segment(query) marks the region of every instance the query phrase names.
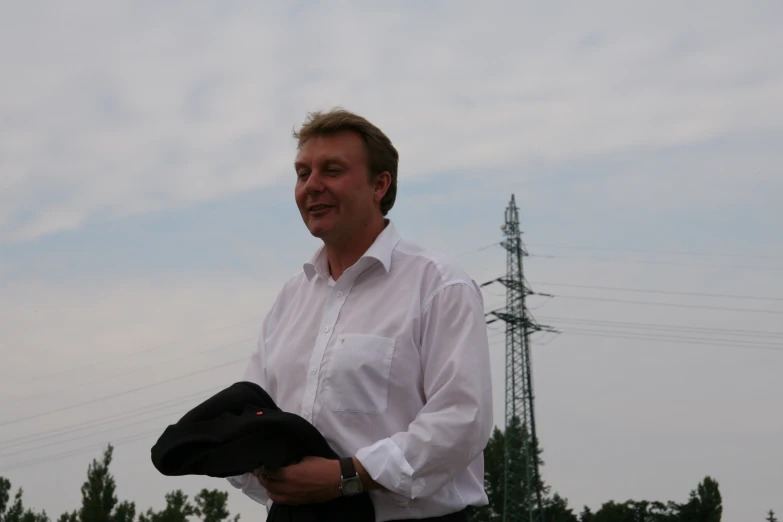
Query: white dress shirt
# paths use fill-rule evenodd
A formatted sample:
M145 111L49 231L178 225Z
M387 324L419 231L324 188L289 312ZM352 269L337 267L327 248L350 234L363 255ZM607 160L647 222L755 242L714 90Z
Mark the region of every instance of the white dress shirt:
M389 219L386 227L366 253L335 282L330 276L325 252L320 247L301 271L285 283L264 321L258 343L243 376L264 388L282 410L297 413L314 425L340 456L356 456L372 478L387 489L370 492L378 522L396 519L433 517L455 512L469 505L486 505L483 452L493 426L489 351L482 296L476 283L453 261L402 239ZM257 502L272 505L257 479L250 473L227 480Z

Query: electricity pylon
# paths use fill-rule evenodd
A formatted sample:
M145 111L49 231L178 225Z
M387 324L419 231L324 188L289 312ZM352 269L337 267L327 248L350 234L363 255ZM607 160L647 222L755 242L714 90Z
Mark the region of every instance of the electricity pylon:
M492 311L487 314L495 317L488 320L487 324L500 320L505 322L506 359L505 416L505 461L503 522L536 522L542 519L542 484L539 474L539 454L535 423L532 368L529 339L530 334L537 331L556 332L552 328L537 324L526 309L525 298L532 293L524 278L522 258L528 255L521 238L518 208L513 193L505 214L505 223L501 227L506 239L500 243L507 251L507 276L487 282L483 286L496 282L502 283L506 288L506 307L502 310Z

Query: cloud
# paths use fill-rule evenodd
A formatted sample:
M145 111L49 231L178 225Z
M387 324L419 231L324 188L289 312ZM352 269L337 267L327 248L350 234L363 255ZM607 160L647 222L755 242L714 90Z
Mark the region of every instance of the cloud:
M1 441L153 404L235 379L242 365L220 366L247 353L274 292L313 247L290 200L291 129L312 109L343 105L378 121L402 151L401 196L393 217L407 237L459 257L480 283L504 273L504 252L479 248L497 240L508 192L516 192L532 253L525 266L535 290L558 295L552 300L531 296L535 316L564 330L556 339L534 337L536 403L547 481L574 506L630 497L682 500L708 469L721 479L727 512L744 515L773 498L780 417L769 416L779 395L780 352L579 335L579 331L661 333L608 322L677 325L677 335L771 344L781 337L732 333L778 331L779 316L570 299L566 295L774 309L768 301L686 298L546 286L547 282L770 296L783 284L778 260L686 257L620 253L599 248L697 250L780 255L778 233L783 99L783 60L777 3L762 7L726 3L584 4L413 2L375 9L359 2L260 4L129 3L81 2L78 9L68 4L17 3L0 18L0 342L6 353L0 375L0 418L40 412L205 370L189 377L6 427ZM29 504L55 514L78 505L78 487L53 494L37 487L45 470L51 480L72 483L97 451L14 471L10 478L23 487ZM175 487L149 467L147 440L118 447L116 470L121 497L162 508L162 492ZM151 413L133 425L41 450L43 456L149 429ZM494 336L495 418L503 419L503 338ZM258 517L258 507L232 491L231 500L244 518ZM502 289L493 286L485 296L488 310L503 304ZM742 458L725 458L738 445L750 449ZM586 250L540 246L548 244L599 247ZM38 455L4 456L2 465ZM657 472L667 457L672 479ZM197 482L177 482L196 493ZM212 480L197 485L224 488Z
M215 7L184 4L96 5L91 8L17 6L0 21L4 81L0 94L0 241L23 240L78 227L89 220L180 208L286 182L294 150L290 132L308 110L339 105L362 112L386 129L404 153L401 166L409 180L456 169L476 172L534 162L572 161L617 152L648 151L712 139L728 133L757 130L779 123L783 104L783 58L768 52L781 44L772 14L710 4L709 20L696 7L686 12L634 7L608 10L576 4L563 8L438 3L399 12L373 10L362 4L273 7L244 4Z

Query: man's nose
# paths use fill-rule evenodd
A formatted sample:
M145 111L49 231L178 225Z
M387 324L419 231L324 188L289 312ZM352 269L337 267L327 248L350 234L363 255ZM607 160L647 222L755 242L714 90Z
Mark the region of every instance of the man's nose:
M323 180L319 171L313 170L308 176L305 185L305 190L309 193L315 193L322 192L324 188Z

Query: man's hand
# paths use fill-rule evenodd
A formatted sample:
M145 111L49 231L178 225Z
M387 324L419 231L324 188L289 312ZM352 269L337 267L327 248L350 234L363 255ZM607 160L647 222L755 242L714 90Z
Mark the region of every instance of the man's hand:
M262 469L256 470L254 473L267 491L270 499L276 503L292 505L297 504L319 503L331 500L342 495L340 490L341 476L339 461L317 457L307 457L298 463L282 468L274 472L266 471Z

